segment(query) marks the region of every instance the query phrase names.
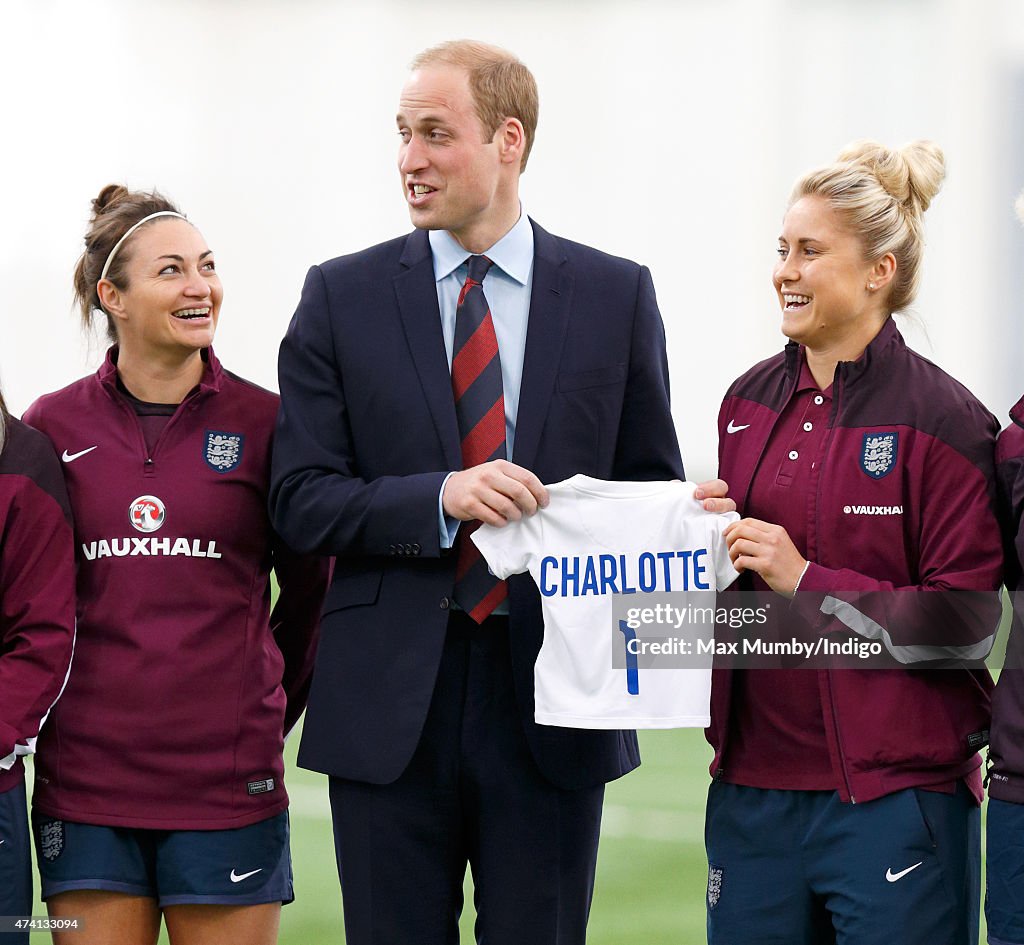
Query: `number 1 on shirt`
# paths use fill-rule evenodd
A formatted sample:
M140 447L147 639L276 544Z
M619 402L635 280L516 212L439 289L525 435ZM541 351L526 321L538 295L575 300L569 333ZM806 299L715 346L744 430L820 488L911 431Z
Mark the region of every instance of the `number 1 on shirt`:
M619 630L623 633L625 650L627 691L631 695L639 695L638 663L636 653L631 650L630 643L636 640L636 633L625 620L619 620Z

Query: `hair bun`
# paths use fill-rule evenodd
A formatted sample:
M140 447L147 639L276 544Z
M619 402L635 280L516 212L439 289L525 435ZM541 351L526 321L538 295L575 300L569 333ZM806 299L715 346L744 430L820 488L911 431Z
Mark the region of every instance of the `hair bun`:
M93 199L92 203L94 218L106 212L130 193L126 187L120 184L109 184L102 188L98 196Z
M940 146L929 140L916 140L897 150L886 147L874 141L866 140L850 144L840 153L838 161L861 164L878 180L883 189L908 209L918 214L923 213L940 190L945 176L945 158Z

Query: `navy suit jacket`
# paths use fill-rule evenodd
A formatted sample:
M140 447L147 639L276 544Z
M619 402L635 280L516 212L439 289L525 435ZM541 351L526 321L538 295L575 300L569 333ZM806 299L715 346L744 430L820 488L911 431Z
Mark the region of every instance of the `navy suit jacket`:
M414 753L429 706L445 634L455 573L455 555L440 548L437 495L448 471L461 469L460 443L427 233L417 232L311 268L280 353L281 406L275 442L270 506L275 528L295 550L338 556L333 581L325 602L319 647L298 763L335 776L385 784L400 776ZM550 484L580 473L607 480L659 480L684 477L670 409L664 331L648 269L549 234L534 223L535 265L513 460ZM565 789L592 786L617 778L640 763L635 733L563 729L534 724L533 668L544 634L539 594L528 573L509 579L509 614L514 680L522 724L538 766L549 780Z

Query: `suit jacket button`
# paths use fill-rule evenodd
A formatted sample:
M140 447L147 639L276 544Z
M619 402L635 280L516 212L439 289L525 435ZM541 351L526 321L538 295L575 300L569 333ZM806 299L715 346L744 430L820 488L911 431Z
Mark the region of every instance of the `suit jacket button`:
M417 543L413 543L412 548L412 554L416 555L420 554L421 546Z
M450 600L446 597L442 597L439 605L441 610L445 610L449 609L450 605Z
M396 554L396 548L394 544L391 544L388 546L389 554L393 555Z

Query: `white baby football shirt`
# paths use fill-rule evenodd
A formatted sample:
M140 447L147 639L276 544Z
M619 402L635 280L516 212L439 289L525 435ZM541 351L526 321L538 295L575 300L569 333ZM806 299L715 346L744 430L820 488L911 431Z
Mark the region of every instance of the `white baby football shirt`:
M694 497L695 484L687 482L610 482L579 475L548 487L550 505L536 514L498 528L483 525L471 535L494 574L501 578L528 571L541 592L545 636L535 667L535 720L541 724L591 729L705 727L710 723L711 668L652 667L638 672L635 661L615 667L613 647L628 649L626 629L617 637L613 630L613 600L616 595L632 595L640 607L646 594L672 591L683 605L691 595L702 595L700 607L708 603L708 593L728 586L736 577L722 532L739 515L707 513Z

